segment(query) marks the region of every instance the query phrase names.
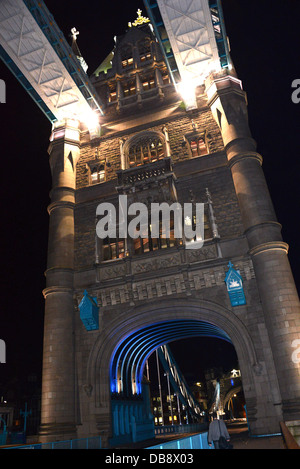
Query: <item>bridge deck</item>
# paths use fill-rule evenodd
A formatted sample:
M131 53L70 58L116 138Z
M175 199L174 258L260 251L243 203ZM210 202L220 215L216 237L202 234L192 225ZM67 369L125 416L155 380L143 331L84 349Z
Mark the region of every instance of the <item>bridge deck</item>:
M228 430L231 437L231 442L233 445L234 449L285 449L283 439L281 435L277 436L263 437L250 437L249 434L247 425L243 424L228 424Z
M228 429L234 449L285 449L282 435L266 437L249 437L248 426L244 423L235 423L227 425ZM131 449L141 449L165 443L171 441L180 439L197 434L195 433L177 433L179 434L158 435L153 439L129 445L119 446L117 448L124 449L126 448Z

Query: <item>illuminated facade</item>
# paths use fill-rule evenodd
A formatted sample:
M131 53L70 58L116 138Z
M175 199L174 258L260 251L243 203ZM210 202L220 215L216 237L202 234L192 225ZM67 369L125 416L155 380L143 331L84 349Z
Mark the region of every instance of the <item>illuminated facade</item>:
M48 440L103 434L104 446L110 440L115 444L149 438L153 433L153 418L143 372L146 359L159 346L176 339L197 336L214 336L232 342L237 352L250 427L253 434L277 433L279 420L294 420L300 418L299 364L293 364L291 344L299 335L299 302L287 256L287 245L283 242L261 167L262 159L248 130L246 101L241 82L227 66L209 76L195 90L196 107L189 109L175 87L170 65L149 21L139 11L137 21L131 24L124 35L116 38L115 48L93 74L92 81L103 105L100 135L91 135L86 127L73 120L54 128L49 149L53 183L52 199L49 209L50 218L45 320L44 358L41 439ZM186 240L175 238L172 225L169 238L165 238L161 230L156 238L151 237L151 223L147 228L147 233L134 239L120 237L101 239L96 236L96 208L102 201L117 205L118 195L127 195L129 202L204 203L204 246L200 249L186 249Z

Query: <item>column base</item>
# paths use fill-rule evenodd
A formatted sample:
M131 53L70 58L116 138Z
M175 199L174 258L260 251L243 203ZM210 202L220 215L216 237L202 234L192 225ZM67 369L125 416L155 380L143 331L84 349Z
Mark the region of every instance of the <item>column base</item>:
M291 400L283 400L282 403L282 407L283 417L284 421L287 421L300 420L300 399L293 399Z
M39 441L43 443L47 442L51 442L75 439L77 438L77 426L72 423L50 423L48 424L41 424L39 431Z

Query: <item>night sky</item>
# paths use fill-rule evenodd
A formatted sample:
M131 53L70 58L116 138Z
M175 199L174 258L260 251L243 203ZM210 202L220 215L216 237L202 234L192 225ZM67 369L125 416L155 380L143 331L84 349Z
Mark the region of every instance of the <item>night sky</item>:
M42 294L45 282L48 229L48 216L47 209L51 184L47 150L51 128L51 124L4 64L0 63L0 78L6 81L7 95L6 104L0 104L0 146L1 166L0 175L1 265L0 338L7 342L7 364L0 364L0 384L5 377L20 376L24 373L40 373L41 367L44 302ZM227 31L231 45L231 54L238 74L248 95L249 109L249 122L252 134L264 159L264 170L279 221L283 226L283 238L290 246L290 259L297 285L300 286L299 252L299 202L300 144L299 140L300 106L291 102L292 81L300 77L300 49L299 34L300 2L293 0L276 1L256 0L247 1L233 0L222 0ZM128 21L134 21L138 7L145 11L142 0L81 2L54 0L46 0L46 4L65 36L69 36L71 28L75 26L79 30L78 45L89 67L88 74L92 73L112 49L114 44L113 37L125 33ZM197 365L198 369L213 364L214 351L229 358L228 366L236 360L233 352L227 348L222 349L218 341L211 345L208 353L202 359L194 341L187 364L189 369Z

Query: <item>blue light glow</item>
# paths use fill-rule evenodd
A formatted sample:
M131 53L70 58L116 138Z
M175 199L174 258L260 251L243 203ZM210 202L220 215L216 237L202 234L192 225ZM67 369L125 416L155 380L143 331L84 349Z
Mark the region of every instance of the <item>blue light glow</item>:
M203 321L191 320L176 320L158 323L134 331L130 334L125 336L123 340L119 342L112 356L110 366L110 386L112 394L118 392L128 397L141 394L142 390L142 385L143 373L146 361L151 354L159 347L175 340L198 336L219 338L231 343L229 336L220 328L212 324ZM118 379L120 378L121 387L118 390Z

